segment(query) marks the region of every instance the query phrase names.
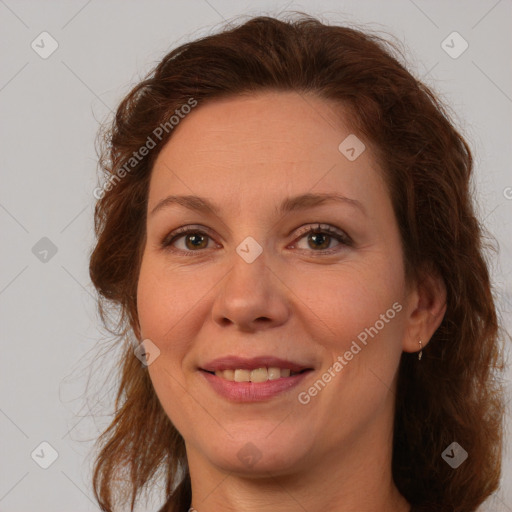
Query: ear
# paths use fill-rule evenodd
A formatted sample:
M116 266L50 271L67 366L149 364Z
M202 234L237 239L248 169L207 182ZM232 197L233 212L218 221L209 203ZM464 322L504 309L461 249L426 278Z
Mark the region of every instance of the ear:
M421 274L421 277L416 280L410 288L408 304L406 311L407 316L405 320L406 324L406 333L403 342L403 350L407 352L417 352L426 346L441 323L444 317L447 308L446 301L446 287L444 281L440 275L433 271L426 271ZM418 345L420 340L422 341L422 346Z

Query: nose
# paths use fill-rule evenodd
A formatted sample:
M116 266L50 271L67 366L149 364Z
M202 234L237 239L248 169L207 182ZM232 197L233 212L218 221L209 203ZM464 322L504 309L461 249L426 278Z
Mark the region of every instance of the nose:
M232 259L233 263L231 269L223 279L217 290L212 309L213 320L222 327L232 325L241 331L249 332L276 327L285 323L289 316L289 289L280 278L278 273L268 265L268 259L264 251L252 262L245 261L237 252L233 251Z

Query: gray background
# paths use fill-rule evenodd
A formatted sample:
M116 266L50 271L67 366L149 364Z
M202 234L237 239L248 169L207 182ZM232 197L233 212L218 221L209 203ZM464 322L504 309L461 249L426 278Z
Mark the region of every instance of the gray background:
M0 397L0 511L97 511L90 488L91 447L100 430L107 424L113 389L103 382L116 353L103 350L109 342L98 321L93 289L88 276L88 256L93 243L93 190L97 182L94 140L97 128L124 95L170 48L218 29L225 20L237 15L275 14L284 9L301 10L335 22L355 23L391 33L406 44L410 69L429 84L452 106L456 122L473 147L476 159L476 186L480 215L499 242L500 252L491 262L503 322L512 331L512 242L512 175L511 170L512 114L512 0L448 1L411 0L294 2L262 1L255 5L245 1L222 0L156 1L147 2L90 0L50 2L0 0L0 83L1 153L0 224L2 232L2 263L0 269L1 392ZM512 464L509 407L507 441L502 489L482 510L512 512ZM455 30L470 44L467 50L455 59L440 44ZM49 36L38 36L45 30L58 42L58 49L45 60L30 46L34 40L41 52L51 49ZM46 440L59 455L47 470L38 465L51 462L51 450L39 444ZM455 39L452 52L460 50L462 41ZM511 390L509 370L506 381L509 399ZM156 488L153 509L159 504Z

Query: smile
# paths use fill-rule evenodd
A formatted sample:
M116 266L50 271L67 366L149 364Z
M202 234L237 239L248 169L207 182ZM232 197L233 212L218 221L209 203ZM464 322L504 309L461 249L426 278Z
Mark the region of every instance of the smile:
M236 369L218 370L214 373L216 376L229 381L240 382L248 382L259 383L271 380L276 380L280 378L285 378L299 374L300 372L293 372L288 368L268 367L262 367L253 370L243 369Z
M289 369L282 369L271 367L269 368L259 368L251 371L242 369L218 371L214 373L203 370L199 372L205 379L208 385L220 396L233 402L257 402L269 400L274 397L281 395L299 385L307 375L314 371L311 369L306 369L298 373L292 374ZM254 377L255 381L251 381L253 372L256 372ZM279 371L279 377L277 377L277 371ZM226 373L229 379L225 377Z

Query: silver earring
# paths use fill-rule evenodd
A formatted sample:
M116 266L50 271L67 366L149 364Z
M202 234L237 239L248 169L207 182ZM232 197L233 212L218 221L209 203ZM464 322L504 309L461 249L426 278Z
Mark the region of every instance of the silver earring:
M419 340L420 350L418 356L418 360L421 360L422 356L422 343L421 339Z

